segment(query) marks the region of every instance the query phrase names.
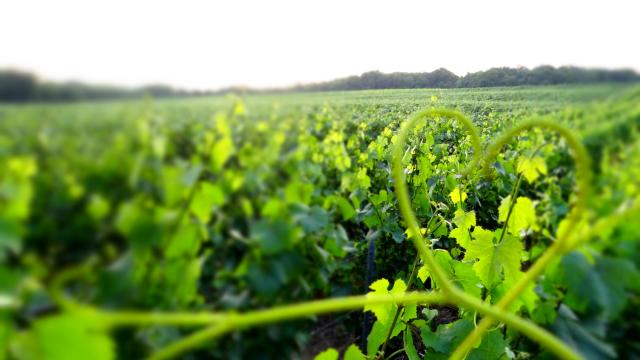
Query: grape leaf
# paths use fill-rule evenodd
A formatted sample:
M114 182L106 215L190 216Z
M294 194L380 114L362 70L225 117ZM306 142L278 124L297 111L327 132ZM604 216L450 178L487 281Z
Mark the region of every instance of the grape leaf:
M473 265L474 270L482 282L487 288L491 288L495 283L499 281L502 274L506 277L511 277L516 276L519 271L521 254L523 248L521 243L518 238L511 236L505 236L501 243L495 244L493 241L495 234L476 226L472 235L474 240L470 242L465 255L464 261L476 261Z
M190 205L191 212L199 219L202 224L206 224L210 220L212 211L214 206L219 206L224 204L225 198L223 190L218 186L214 184L203 182L195 193Z
M370 285L370 287L373 291L368 293L367 296L374 295L399 294L404 293L407 287L403 280L399 279L395 281L393 287L390 291L388 290L389 282L387 279L379 279ZM378 320L383 324L387 324L392 314L397 308L396 304L389 303L387 304L369 304L364 307L364 311L369 311L373 312Z
M463 191L462 192L459 188L455 188L449 195L452 201L456 204L464 202L467 198L467 193Z
M299 228L292 227L290 224L282 220L275 220L271 221L267 219L263 219L254 223L251 228L251 240L259 246L265 254L270 255L279 253L292 247L293 243L297 240L300 234Z
M481 285L481 281L476 274L473 269L472 264L453 260L451 262L454 272L453 282L458 284L462 287L465 292L477 298L481 297L482 288Z
M364 307L364 311L370 311L374 313L377 319L368 337L367 351L369 355L375 354L380 346L384 341L389 333L394 316L398 308L397 304L389 303L387 304L369 304ZM389 285L389 281L385 279L379 279L370 285L372 291L367 294L368 297L374 295L401 294L405 292L407 287L403 280L399 279L395 281L391 290L388 290ZM416 317L416 304L406 304L403 319L408 321ZM391 338L397 336L405 326L402 321L397 321L391 333Z
M521 232L529 229L536 230L538 229L536 218L534 203L529 198L523 197L518 197L511 213L507 227L508 232L517 236L521 234ZM511 197L509 196L503 199L499 208L499 221L504 222L506 221L511 203Z
M505 353L505 351L507 344L501 332L496 330L497 331L492 331L487 334L482 341L479 347L475 348L469 355L468 360L478 360L497 359L501 359Z
M538 302L539 298L535 291L535 283L530 283L525 288L514 303L508 308L512 311L515 311L524 306L530 314L538 307ZM504 282L494 290L492 299L497 300L509 291L524 274L522 271L518 271L512 275L514 276L505 276Z
M393 338L399 334L407 326L401 321L397 321L391 333L389 331L391 324L390 320L388 324L384 324L379 321L376 321L373 326L371 331L367 338L367 353L370 355L376 354L381 345L383 344L389 334L390 333L389 339Z
M356 215L356 212L353 207L349 202L348 200L341 196L335 196L333 201L338 207L342 216L342 220L346 221L352 218Z
M96 221L102 220L109 212L111 208L109 201L104 197L99 194L92 194L87 205L87 211L90 216Z
M333 348L328 348L314 357L314 360L338 360L338 358L339 354L337 350Z
M108 360L115 358L115 345L100 322L90 313L81 313L79 314L65 314L50 316L37 320L29 331L16 338L14 345L22 359L67 360L83 360L87 359Z
M344 354L344 356L343 360L366 360L365 356L364 355L358 347L354 344L351 344L347 349Z
M421 328L421 336L423 344L427 347L431 348L440 353L449 353L452 349L456 348L459 344L474 328L474 324L469 319L462 319L452 323L442 324L438 326L435 332L431 330L428 326Z
M370 333L367 338L367 354L370 356L376 354L379 348L385 340L388 334L388 327L384 325L377 320L373 325Z
M453 273L450 263L452 259L448 251L440 249L436 249L433 253L434 258L444 273L448 278L453 278ZM418 271L418 278L424 283L431 276L428 267L425 263Z
M211 156L211 162L214 170L220 171L231 156L234 152L234 145L231 138L229 136L225 136L217 141L212 147Z
M414 345L413 340L412 332L410 327L407 327L404 332L403 343L404 341L404 349L407 356L409 360L420 360L420 358Z
M468 244L471 240L471 237L469 231L469 230L462 228L456 228L451 231L449 235L450 237L455 239L458 245L464 248L468 248Z
M522 157L518 162L517 168L517 172L523 174L526 179L529 183L533 183L540 175L547 175L547 168L544 159L540 157L528 158L530 157Z
M457 225L461 229L467 230L476 225L476 216L474 211L465 212L461 209L457 209L454 214L453 223Z

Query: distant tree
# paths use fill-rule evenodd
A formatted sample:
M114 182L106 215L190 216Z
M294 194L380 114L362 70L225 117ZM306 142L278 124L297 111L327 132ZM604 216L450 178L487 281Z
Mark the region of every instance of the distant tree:
M31 99L36 88L36 78L31 74L23 72L11 70L0 70L0 100L13 101L25 101Z
M423 73L423 78L427 86L425 87L442 88L450 88L455 87L458 80L458 76L450 71L444 68L440 68L430 73Z
M144 93L145 95L149 95L153 97L167 97L176 95L177 91L171 87L166 85L158 84L152 84L154 85L149 85L138 89L138 91Z

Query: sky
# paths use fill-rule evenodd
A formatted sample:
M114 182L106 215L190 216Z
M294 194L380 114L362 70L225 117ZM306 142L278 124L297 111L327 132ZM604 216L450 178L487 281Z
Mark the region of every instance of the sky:
M0 0L0 68L16 68L35 72L43 78L56 81L73 80L127 86L161 83L188 89L214 89L235 85L263 88L321 81L377 70L385 72L422 72L444 67L459 75L499 66L573 65L591 67L640 69L640 30L639 26L640 2L634 0L582 1L543 0L505 1L426 1L272 0L268 1L122 0L99 1L87 0Z

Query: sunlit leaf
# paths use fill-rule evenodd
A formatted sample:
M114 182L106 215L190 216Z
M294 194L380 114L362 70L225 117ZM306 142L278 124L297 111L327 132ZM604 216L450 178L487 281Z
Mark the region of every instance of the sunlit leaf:
M547 175L547 168L544 159L540 157L528 158L530 157L523 157L518 161L517 170L519 173L523 174L526 179L529 183L533 183L540 175Z
M449 195L449 196L453 202L457 204L460 203L464 202L467 198L467 193L463 191L456 187Z

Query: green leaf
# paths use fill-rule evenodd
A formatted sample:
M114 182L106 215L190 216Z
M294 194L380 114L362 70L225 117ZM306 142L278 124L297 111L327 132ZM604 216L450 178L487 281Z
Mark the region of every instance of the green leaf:
M519 271L521 255L523 247L518 238L511 236L505 236L501 243L495 244L493 240L495 236L492 232L485 230L480 227L476 227L472 235L474 240L470 242L465 254L465 261L475 261L472 267L482 282L488 288L490 288L499 281L503 273L505 277L516 276Z
M443 271L445 276L452 278L453 274L452 269L450 264L452 259L448 251L441 249L436 249L433 253L434 258L440 267ZM418 277L423 283L431 276L427 265L425 263L418 271Z
M523 197L518 197L509 218L509 223L507 226L508 232L514 235L519 236L521 232L529 229L536 230L538 229L536 220L535 207L533 203L529 198ZM511 197L509 196L503 199L499 208L499 221L504 223L507 218L509 210Z
M298 224L303 228L305 232L310 233L314 233L318 232L326 227L329 223L330 218L328 213L325 210L318 206L313 206L310 208L305 209L305 211L295 215L294 217Z
M159 242L163 235L161 227L155 221L153 209L141 200L135 200L122 204L116 216L115 225L116 229L128 239L135 249L141 249L152 244Z
M97 221L103 219L109 212L111 208L108 200L99 194L93 194L90 198L89 202L87 205L87 211L92 218Z
M401 294L405 292L407 287L403 280L397 279L394 283L393 287L390 291L388 290L389 284L388 280L384 279L379 279L370 285L370 287L373 291L368 293L367 296L374 295ZM392 303L388 304L374 304L365 306L364 311L372 311L378 320L383 324L387 324L389 321L392 314L397 309L397 305Z
M97 318L91 313L82 313L80 314L64 314L45 317L37 320L33 325L31 330L19 337L14 345L17 349L21 359L64 360L109 360L115 358L115 345Z
M467 293L477 298L481 297L482 290L481 281L473 269L472 264L460 262L461 261L452 260L451 262L454 272L453 282L459 284L463 289Z
M468 360L479 360L500 359L504 356L506 347L508 345L500 331L496 330L488 333L483 339L479 347L473 349L469 355Z
M292 247L299 237L300 233L299 229L294 227L282 220L275 220L263 219L254 223L251 228L251 240L258 245L261 250L267 255L271 255L279 253Z
M338 360L338 358L339 354L337 350L333 348L330 348L318 354L314 357L314 360Z
M357 173L356 176L356 183L357 187L361 189L366 190L371 186L371 182L370 178L367 174L367 169L365 168L360 168Z
M346 221L352 218L356 215L356 212L351 204L348 200L341 196L335 196L334 198L334 202L338 207L342 216L342 220Z
M21 238L24 231L23 226L19 221L13 219L5 218L0 217L0 261L4 262L3 259L5 254L5 250L9 250L13 252L19 252L22 246Z
M456 204L464 202L467 198L467 193L463 191L462 192L459 188L455 188L449 195L452 201Z
M460 228L468 231L471 227L476 225L476 216L474 211L465 212L461 209L457 209L454 214L453 222Z
M454 238L459 246L466 248L468 247L468 244L471 240L471 236L468 229L460 228L455 228L449 233L449 237Z
M367 337L367 354L370 356L375 355L380 347L386 339L389 332L388 329L389 327L384 325L380 321L376 321L373 325L371 331Z
M540 175L547 175L547 168L544 159L540 157L528 158L530 157L522 157L518 162L517 168L517 172L523 174L526 179L529 183L533 183Z
M402 319L406 324L417 317L417 304L413 303L414 304L407 304L403 307L402 314Z
M486 230L479 226L473 229L475 230L472 232L472 236L475 241L480 241L484 243L493 243L493 239L497 236L496 235L493 231Z
M162 182L164 199L164 204L170 207L175 206L183 197L186 191L186 188L183 179L184 174L182 169L180 167L165 165L162 169Z
M285 187L284 192L285 201L289 203L301 203L307 205L310 203L312 195L314 188L313 184L300 182L301 181L292 181Z
M390 310L391 304L369 304L364 307L364 312L369 311L373 312L378 320L384 323L388 319ZM370 289L374 291L368 293L367 296L371 294L380 295L385 295L389 293L388 289L389 285L389 281L383 278L378 280L374 282L370 285Z
M371 195L370 198L372 203L377 206L387 201L388 197L388 195L387 191L383 189L377 194Z
M422 282L422 283L426 282L430 275L429 272L427 264L423 265L419 268L417 276Z
M351 344L347 349L344 354L344 356L343 360L366 360L366 358L359 348L355 344Z
M637 291L640 286L640 272L631 260L601 256L597 256L593 265L584 254L575 251L566 255L561 262L561 269L558 280L566 287L565 303L574 309L583 312L589 312L592 316L602 315L608 318L616 318L629 302L632 291Z
M420 358L414 345L413 340L412 332L410 327L407 327L404 332L403 343L404 341L404 349L407 356L409 360L420 360Z
M213 146L211 154L213 170L220 171L231 156L234 152L234 147L231 137L225 136L216 142Z
M563 304L558 308L556 320L551 327L554 334L559 337L562 341L578 351L586 359L592 360L599 359L615 359L619 357L612 345L602 340L601 337L594 333L592 329L593 326L587 322L581 322L577 316L565 305Z
M208 223L211 217L211 214L214 207L223 205L225 201L225 196L223 190L218 186L214 184L205 182L201 183L190 204L190 211L199 219L202 224Z
M530 314L538 307L539 298L535 291L535 283L530 283L525 288L514 303L508 308L512 311L515 311L524 306ZM518 270L513 276L505 276L505 280L501 286L496 289L498 292L494 299L499 299L511 289L524 275L524 273Z
M428 326L421 328L421 336L423 343L426 347L431 348L440 353L450 353L453 348L454 350L474 328L474 324L469 319L462 319L452 323L442 324L438 326L434 333Z
M555 301L551 302L552 301L546 301L540 303L534 310L531 314L532 320L538 324L544 325L548 325L554 322L556 316Z
M172 236L171 241L166 249L166 256L170 258L182 256L195 256L201 245L198 227L190 222L184 222L177 230L175 234Z

